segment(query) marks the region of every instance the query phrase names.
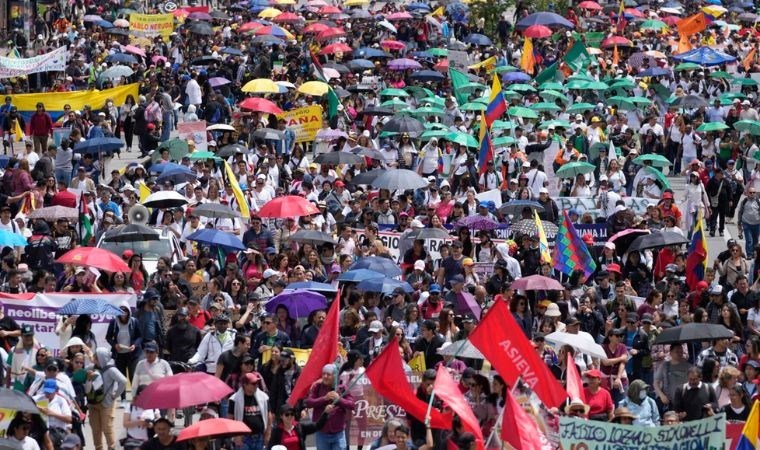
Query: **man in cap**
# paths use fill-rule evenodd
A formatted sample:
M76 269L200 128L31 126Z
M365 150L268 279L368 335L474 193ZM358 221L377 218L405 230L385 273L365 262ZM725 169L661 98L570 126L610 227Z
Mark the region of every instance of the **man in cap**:
M278 280L280 276L279 272L276 271L270 268L265 270L262 275L262 281L259 286L253 291L259 295L260 300L265 302L274 296L274 292L275 284Z
M60 445L61 450L82 450L82 442L80 438L77 434L72 433L65 436Z
M370 362L373 358L377 357L388 342L388 340L382 322L378 320L373 320L368 327L369 337L357 347L358 351L362 353L365 361Z
M442 346L444 341L443 337L437 332L437 325L435 321L428 319L423 321L420 331L420 335L415 342L413 346L414 353L414 357L421 355L425 358L425 367L435 367L438 363L442 361L442 357L436 351Z
M169 353L168 359L172 361L187 362L193 355L200 344L202 337L200 330L189 323L188 319L189 311L187 307L180 307L177 311L174 317L174 324L169 327L166 336L166 349Z
M317 450L337 450L347 448L345 429L347 422L346 418L353 411L355 404L354 398L349 391L341 392L346 388L341 386L336 390L336 378L338 374L338 368L333 364L328 364L323 367L321 380L312 385L304 403L307 408L312 408L312 419L315 423L326 410L330 414L326 424L316 434L316 444Z
M167 361L159 357L159 348L156 342L148 341L143 344L143 353L146 357L137 363L134 373L131 374L133 378L131 383L132 389L136 391L141 386L146 386L156 381L173 374L171 367Z
M221 313L214 317L214 326L203 338L196 352L190 359L188 363L192 365L197 365L196 370L201 370L213 376L216 375L216 367L218 359L222 353L233 348L235 332L229 328L230 320L226 314Z
M268 386L268 393L270 397L270 404L275 405L280 405L285 404L296 383L301 371L301 367L297 364L294 352L289 348L283 348L279 354L279 363L277 372L273 374Z
M733 205L731 188L731 184L724 177L722 169L716 168L713 176L708 182L705 188L712 209L708 220L709 232L711 237L715 237L716 224L721 237L724 233L725 221L728 211Z
M229 399L230 410L234 420L242 422L251 429L251 433L234 438L236 447L251 450L262 450L272 427L269 411L269 396L258 386L262 378L255 371L244 375L239 389Z
M447 287L451 279L456 275L465 273L462 264L464 259L463 250L463 243L459 240L454 240L451 245L451 255L441 261L436 278L437 284Z
M10 373L11 387L16 390L21 391L25 391L25 381L27 373L26 369L35 365L35 356L37 351L42 347L35 337L34 327L28 324L21 325L20 334L21 338L15 346L9 351L10 365Z

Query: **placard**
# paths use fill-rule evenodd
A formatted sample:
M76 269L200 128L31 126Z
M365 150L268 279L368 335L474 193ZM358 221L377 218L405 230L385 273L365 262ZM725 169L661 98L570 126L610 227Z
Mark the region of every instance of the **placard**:
M155 37L161 35L164 39L168 39L174 30L174 15L170 13L164 14L143 14L133 13L129 15L130 29L130 34L142 37Z
M306 142L311 142L315 140L317 132L322 128L322 122L323 112L321 106L317 105L313 105L288 111L277 116L287 121L286 126L295 133L295 143Z
M178 133L178 137L185 140L192 139L195 143L195 147L196 151L207 151L208 147L206 128L206 121L196 121L194 122L181 122L177 124Z

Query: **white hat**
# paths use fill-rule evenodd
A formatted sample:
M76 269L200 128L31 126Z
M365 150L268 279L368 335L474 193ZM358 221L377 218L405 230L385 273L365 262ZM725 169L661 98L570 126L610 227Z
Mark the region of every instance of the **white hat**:
M583 118L584 117L580 114L576 114L575 119L576 120L582 120Z
M212 141L209 141L207 145L210 146L212 146L216 147L217 145L217 144L215 140L210 140Z
M417 270L424 270L425 268L425 262L422 260L417 260L414 264L414 269Z
M560 317L561 315L560 309L556 303L550 303L552 304L548 305L544 315L547 317Z
M62 350L63 350L69 347L77 345L80 346L85 346L85 344L80 337L71 337L65 345Z
M263 274L263 278L266 279L267 279L273 276L278 276L281 274L280 273L272 269L266 269Z
M742 103L743 106L750 106L751 104L748 100L744 100Z
M709 292L711 294L718 295L722 294L723 290L723 286L721 285L716 285L712 287Z
M263 174L258 174L256 178L257 180L261 179L262 180L266 180L266 176Z
M429 182L433 182L437 181L437 178L434 176L432 175L427 178L428 183Z
M378 321L379 320L375 320L371 322L369 327L368 330L370 333L375 333L380 331L383 329L382 322Z
M529 168L531 167L530 162L526 161L524 163L523 161L522 167L525 168Z
M617 212L625 211L628 209L625 206L621 205L617 205L614 210L617 214Z
M547 194L549 193L548 189L544 187L541 187L539 190L539 194L545 194L543 193Z
M413 219L410 224L410 227L415 228L424 228L424 226L421 221L417 219Z
M600 175L599 179L600 183L602 181L608 181L608 177L605 175Z
M615 251L616 247L615 243L611 242L605 242L604 247Z

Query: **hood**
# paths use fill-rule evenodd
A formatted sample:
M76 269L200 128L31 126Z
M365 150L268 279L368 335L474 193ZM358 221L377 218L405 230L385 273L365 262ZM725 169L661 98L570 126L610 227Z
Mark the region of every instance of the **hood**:
M641 404L642 400L640 398L640 393L647 390L647 385L644 381L640 380L635 380L630 383L627 394L629 400L637 404Z
M42 235L42 236L51 234L50 233L50 229L46 222L39 220L34 223L33 228L33 234L36 235Z
M97 347L95 354L95 363L97 367L101 369L107 366L111 361L111 349L104 347Z
M507 244L505 243L500 243L496 245L496 250L501 256L505 261L508 260L509 256L509 248Z
M189 105L187 109L187 112L190 113L195 113L196 111L196 107L193 105Z
M129 311L127 315L128 318L131 317L131 308L128 302L127 301L123 301L119 306L121 308L126 308L127 311Z

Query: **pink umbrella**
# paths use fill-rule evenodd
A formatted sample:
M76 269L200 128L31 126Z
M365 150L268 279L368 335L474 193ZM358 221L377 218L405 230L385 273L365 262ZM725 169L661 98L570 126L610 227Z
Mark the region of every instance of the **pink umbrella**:
M146 409L184 408L218 401L234 391L222 381L215 377L202 372L194 372L192 373L182 373L162 378L151 383L137 397L134 401L134 405Z
M280 14L273 19L272 20L277 23L295 22L299 22L305 20L300 16L291 12L285 12Z
M307 4L308 7L312 7L317 8L327 6L329 5L323 0L309 0Z
M258 22L249 22L242 24L238 29L238 31L243 32L251 31L264 27L264 25Z
M564 290L564 288L560 282L552 278L539 275L526 276L515 281L511 284L511 288L517 290Z
M645 18L646 16L644 13L637 9L633 8L625 8L624 13L636 18Z
M153 57L152 55L151 61L155 64L159 63L160 62L164 63L167 62L167 58L163 56L159 55L154 55Z
M447 72L449 68L449 63L448 59L442 59L436 64L435 64L433 68L437 71L442 72Z
M127 28L130 26L129 22L125 19L119 18L121 19L117 19L113 22L114 26L122 28Z
M339 27L335 28L329 28L321 32L317 36L317 40L322 41L340 37L346 36L346 32L342 28Z
M610 48L615 46L622 47L630 47L634 44L629 40L621 36L611 36L603 41L601 44L601 48Z
M479 319L481 317L482 311L481 307L476 300L473 295L468 292L464 292L457 293L457 299L455 307L455 314L467 314L472 313L475 317Z
M142 57L146 57L146 55L145 51L133 45L126 45L124 48L125 51Z
M341 14L342 12L341 8L340 8L336 6L331 6L327 5L329 6L324 6L320 8L317 12L319 14L324 15L337 14Z
M328 25L321 23L317 22L308 25L303 29L302 33L305 34L317 34L322 32L330 28Z
M323 55L332 54L339 52L347 53L354 51L351 47L343 43L335 43L327 46L320 50L319 54Z
M577 5L581 8L589 10L603 10L602 6L598 3L594 1L588 0L582 2Z
M414 60L407 58L399 58L401 59L396 59L388 62L388 68L392 70L420 69L422 67L421 64Z
M392 13L387 16L386 17L387 20L391 21L404 20L408 20L413 18L413 16L407 12L395 12L397 13Z
M403 43L399 41L391 40L385 40L380 42L380 46L391 50L402 50L406 49L406 44Z
M543 25L532 25L525 29L523 33L525 37L534 38L544 38L552 36L553 33L551 29Z

